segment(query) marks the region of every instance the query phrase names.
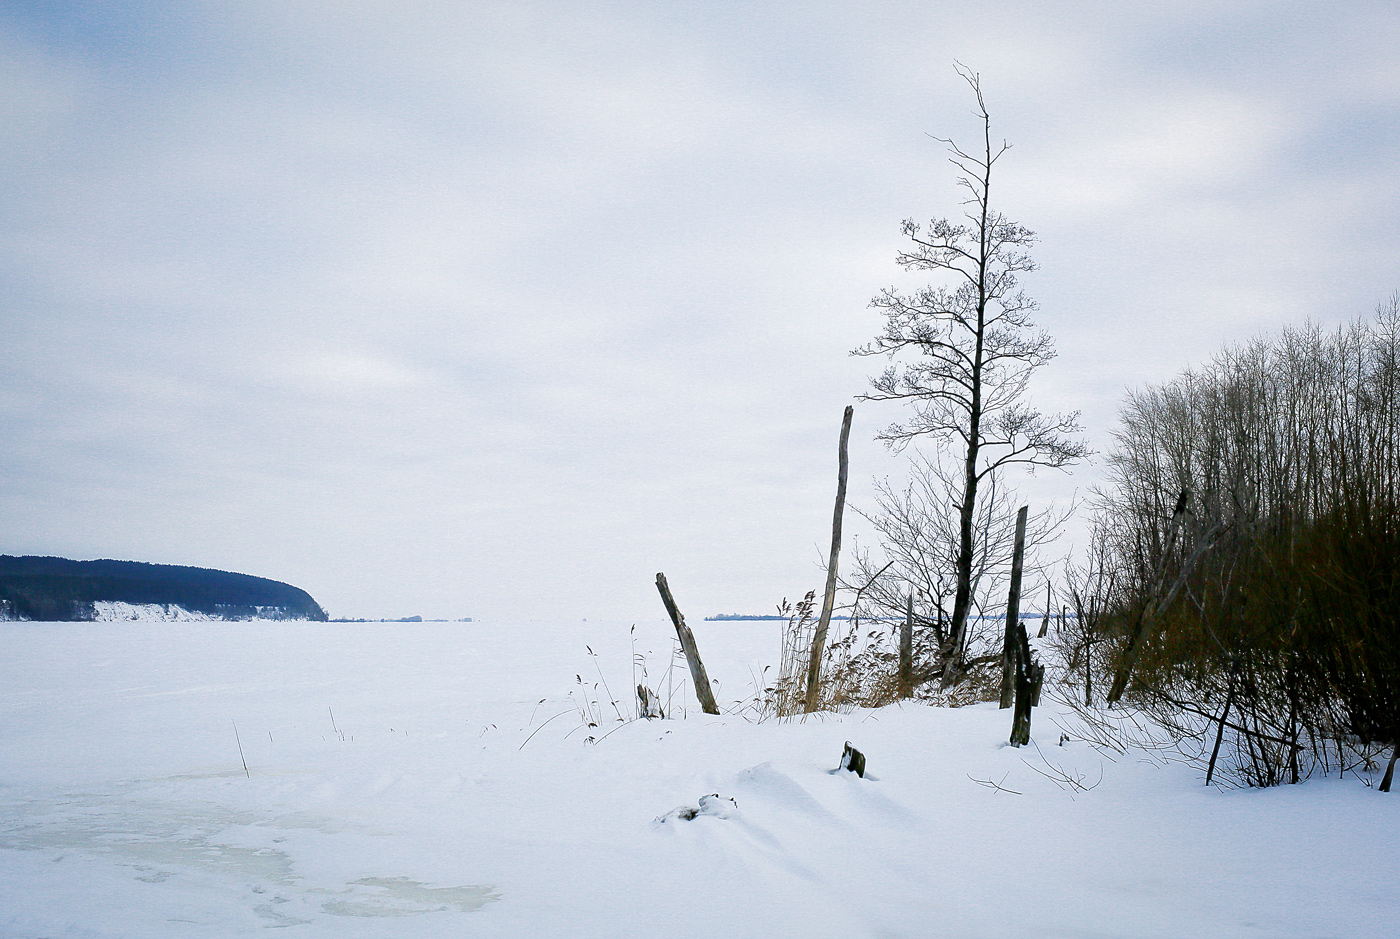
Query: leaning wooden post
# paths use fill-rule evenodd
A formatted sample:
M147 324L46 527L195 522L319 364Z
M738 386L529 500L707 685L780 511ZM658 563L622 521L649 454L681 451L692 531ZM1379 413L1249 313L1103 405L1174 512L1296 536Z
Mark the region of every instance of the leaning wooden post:
M675 627L690 670L697 700L700 704L704 713L718 715L720 712L715 702L708 677L698 652L692 632L686 624L670 592L664 573L657 573L656 583L662 599Z
M912 639L914 595L912 588L908 594L905 620L900 632L899 649L898 696L904 698L912 696L913 687L912 668Z
M848 459L847 446L854 406L847 405L844 411L839 444L838 483L834 514L832 539L822 611L814 634L809 658L805 704L805 713L811 713L817 709L821 661L834 605L841 538L842 521L847 482Z
M1019 607L1028 506L1022 506L1018 512L1015 533L1011 578L1005 621L999 708L1005 709L1012 706L1015 690L1016 650L1015 646L1016 628L1019 621Z

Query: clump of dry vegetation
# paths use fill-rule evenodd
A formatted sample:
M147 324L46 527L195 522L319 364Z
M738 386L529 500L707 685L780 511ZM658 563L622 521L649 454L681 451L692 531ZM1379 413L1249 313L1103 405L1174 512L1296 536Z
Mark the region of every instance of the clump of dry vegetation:
M901 694L898 643L901 623L885 619L862 619L857 611L845 619L834 620L823 656L816 711L843 711L863 707L883 707L904 697L925 703L955 707L997 699L1000 679L1000 656L987 656L971 661L959 680L945 688L937 679L935 664L940 661L939 639L928 630L913 631L913 680L907 694ZM810 590L802 600L793 605L785 599L777 609L789 618L783 627L781 660L775 680L763 690L759 716L784 718L804 714L807 671L815 625L815 592Z

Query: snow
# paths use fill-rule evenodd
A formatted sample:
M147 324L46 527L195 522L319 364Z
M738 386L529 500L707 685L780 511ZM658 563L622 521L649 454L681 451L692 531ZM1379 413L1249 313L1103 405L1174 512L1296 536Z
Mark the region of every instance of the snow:
M210 614L190 611L176 604L133 604L121 601L93 601L93 620L99 622L122 621L185 622L200 621L213 621L221 618Z
M178 604L161 604L155 603L135 604L122 601L104 601L92 601L92 622L210 622L231 619L226 616L189 610ZM280 610L276 607L260 606L249 608L257 611L260 616L271 617ZM0 601L0 622L12 619L7 601Z
M663 622L627 623L142 623L0 624L0 937L248 937L279 926L286 937L570 936L1153 937L1302 937L1388 935L1400 919L1400 887L1393 876L1400 840L1400 801L1347 776L1265 791L1206 789L1194 768L1129 756L1112 760L1080 740L1061 742L1053 705L1035 711L1032 749L1005 746L1010 717L992 704L959 709L908 706L786 722L700 714L687 692L672 694L685 718L585 726L579 708L615 717L599 675L630 714L634 651L645 659L649 684L665 697L672 636ZM694 629L723 706L734 708L755 695L763 665L777 662L778 623L704 623ZM847 739L868 757L867 777L834 771ZM1083 776L1089 791L1072 790L1041 773ZM668 671L673 691L689 683L683 666Z

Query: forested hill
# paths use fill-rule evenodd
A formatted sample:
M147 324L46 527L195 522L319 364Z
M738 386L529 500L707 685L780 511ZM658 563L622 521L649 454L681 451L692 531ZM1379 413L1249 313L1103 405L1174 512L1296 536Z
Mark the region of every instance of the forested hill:
M0 617L46 621L77 621L94 619L94 604L107 601L137 605L156 604L174 606L186 611L227 619L260 618L326 620L328 616L308 593L289 584L250 575L201 568L114 560L78 561L53 557L0 555Z

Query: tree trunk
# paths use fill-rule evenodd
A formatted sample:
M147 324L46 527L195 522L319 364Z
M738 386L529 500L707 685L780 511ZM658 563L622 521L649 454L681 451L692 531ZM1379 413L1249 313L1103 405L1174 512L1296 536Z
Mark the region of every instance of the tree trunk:
M716 715L720 713L715 701L708 677L699 655L693 635L677 606L669 589L664 573L658 573L656 580L658 590L675 627L689 667L697 699L704 713Z
M1087 707L1092 707L1092 648L1093 642L1091 638L1086 637L1084 657L1085 683L1084 705Z
M818 705L821 662L834 604L841 542L842 522L847 483L848 463L847 447L854 406L847 405L844 411L839 443L838 483L833 522L832 538L822 610L813 638L808 667L805 707L807 714L815 711Z
M945 637L945 612L942 603L942 596L936 597L937 619L936 631L940 649Z
M1392 756L1389 762L1385 773L1379 787L1379 791L1386 792L1390 791L1396 763L1398 758L1400 758L1400 744L1397 744L1392 752Z
M956 569L957 578L943 681L945 688L961 670L966 644L967 622L971 604L971 573L974 551L972 528L977 486L976 465L976 437L969 443L964 472L964 490L959 508L959 542ZM974 436L976 431L976 424L974 419Z
M1010 586L1007 604L1002 661L1002 673L999 708L1005 709L1012 706L1015 689L1015 676L1017 672L1016 631L1019 625L1019 607L1028 506L1024 506L1018 511L1015 536Z
M912 644L913 610L914 595L912 589L908 593L906 608L906 616L900 633L899 650L898 695L901 699L912 696L913 685L912 666Z
M1227 694L1218 723L1217 731L1205 779L1205 785L1209 786L1212 780L1229 712L1235 696L1236 686L1234 679L1234 667L1232 663Z
M1127 645L1115 674L1106 702L1111 706L1117 702L1126 689L1134 663L1139 641L1150 625L1155 615L1166 575L1166 567L1178 537L1180 525L1189 506L1190 489L1183 489L1179 496L1169 527L1167 544L1159 560L1151 591L1144 606L1129 633ZM1183 580L1189 570L1183 569L1178 578L1178 584Z

